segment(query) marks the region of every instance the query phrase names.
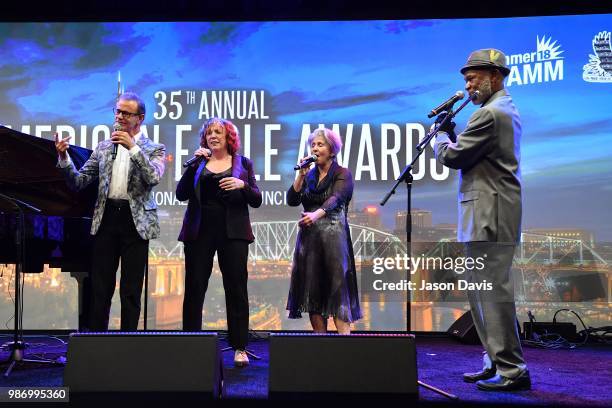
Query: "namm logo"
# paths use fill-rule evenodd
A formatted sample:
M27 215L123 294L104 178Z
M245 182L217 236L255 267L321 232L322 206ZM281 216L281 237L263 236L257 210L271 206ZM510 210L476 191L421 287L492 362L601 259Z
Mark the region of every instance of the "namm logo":
M564 72L563 60L561 46L557 41L553 41L551 37L547 38L544 35L541 39L538 35L536 39L536 50L519 54L515 54L506 56L506 61L510 69L510 73L507 78L506 86L519 85L527 85L545 82L558 81L563 80Z
M611 33L606 31L601 31L592 39L592 46L594 54L589 54L589 61L583 68L583 79L588 82L605 83L612 83L612 56Z

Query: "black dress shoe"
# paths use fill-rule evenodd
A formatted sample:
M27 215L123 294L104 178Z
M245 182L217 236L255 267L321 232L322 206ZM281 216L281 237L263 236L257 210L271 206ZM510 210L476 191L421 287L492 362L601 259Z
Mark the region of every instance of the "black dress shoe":
M527 390L531 389L531 383L529 373L527 370L515 378L508 378L500 375L496 375L490 379L477 381L477 385L478 389L488 391L510 391Z
M495 366L478 372L472 373L463 373L463 379L465 382L472 383L476 382L480 380L486 380L491 378L495 376L496 372Z

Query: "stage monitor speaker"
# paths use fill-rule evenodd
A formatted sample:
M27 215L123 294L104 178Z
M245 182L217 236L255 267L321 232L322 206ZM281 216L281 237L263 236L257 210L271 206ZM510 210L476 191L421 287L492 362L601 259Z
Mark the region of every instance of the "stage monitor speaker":
M335 397L357 397L392 398L403 397L418 398L417 379L416 352L414 336L407 334L355 334L347 335L329 334L275 333L270 335L270 361L269 392L270 398Z
M451 325L447 332L450 336L458 340L463 343L468 344L481 344L470 311L466 312L458 319Z
M470 311L466 312L458 319L451 325L447 332L450 336L456 339L465 344L475 344L477 345L481 344L476 328L473 321L472 316ZM516 323L517 327L517 332L520 334L521 331L519 323L517 319Z
M132 395L161 395L170 393L207 398L218 398L222 391L222 362L216 333L196 332L106 332L104 333L75 333L70 336L67 354L67 363L64 374L64 386L70 387L71 399L74 392L83 395L90 393L100 395L114 393Z

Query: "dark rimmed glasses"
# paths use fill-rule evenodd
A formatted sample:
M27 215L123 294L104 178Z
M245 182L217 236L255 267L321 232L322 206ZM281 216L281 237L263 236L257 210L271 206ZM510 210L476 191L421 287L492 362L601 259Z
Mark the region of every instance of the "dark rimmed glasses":
M139 116L142 114L140 113L133 113L122 110L117 108L113 108L113 112L115 116L119 116L120 114L125 118L129 118Z

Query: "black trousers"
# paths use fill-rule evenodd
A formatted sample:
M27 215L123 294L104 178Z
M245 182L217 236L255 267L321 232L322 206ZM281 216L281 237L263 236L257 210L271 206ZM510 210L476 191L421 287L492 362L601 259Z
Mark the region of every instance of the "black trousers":
M107 200L104 214L100 228L94 238L93 252L93 261L91 281L91 300L89 328L93 331L104 331L108 330L111 301L116 287L116 273L121 259L120 294L121 306L121 331L137 331L141 308L141 298L149 241L142 239L136 230L127 200Z
M184 243L185 261L185 292L183 306L183 331L198 331L202 329L202 311L209 280L212 270L215 251L217 253L224 286L230 347L237 349L245 349L248 341L249 308L247 286L248 275L247 270L248 249L249 241L228 239L225 232L225 225L219 225L219 221L205 222L197 240Z

